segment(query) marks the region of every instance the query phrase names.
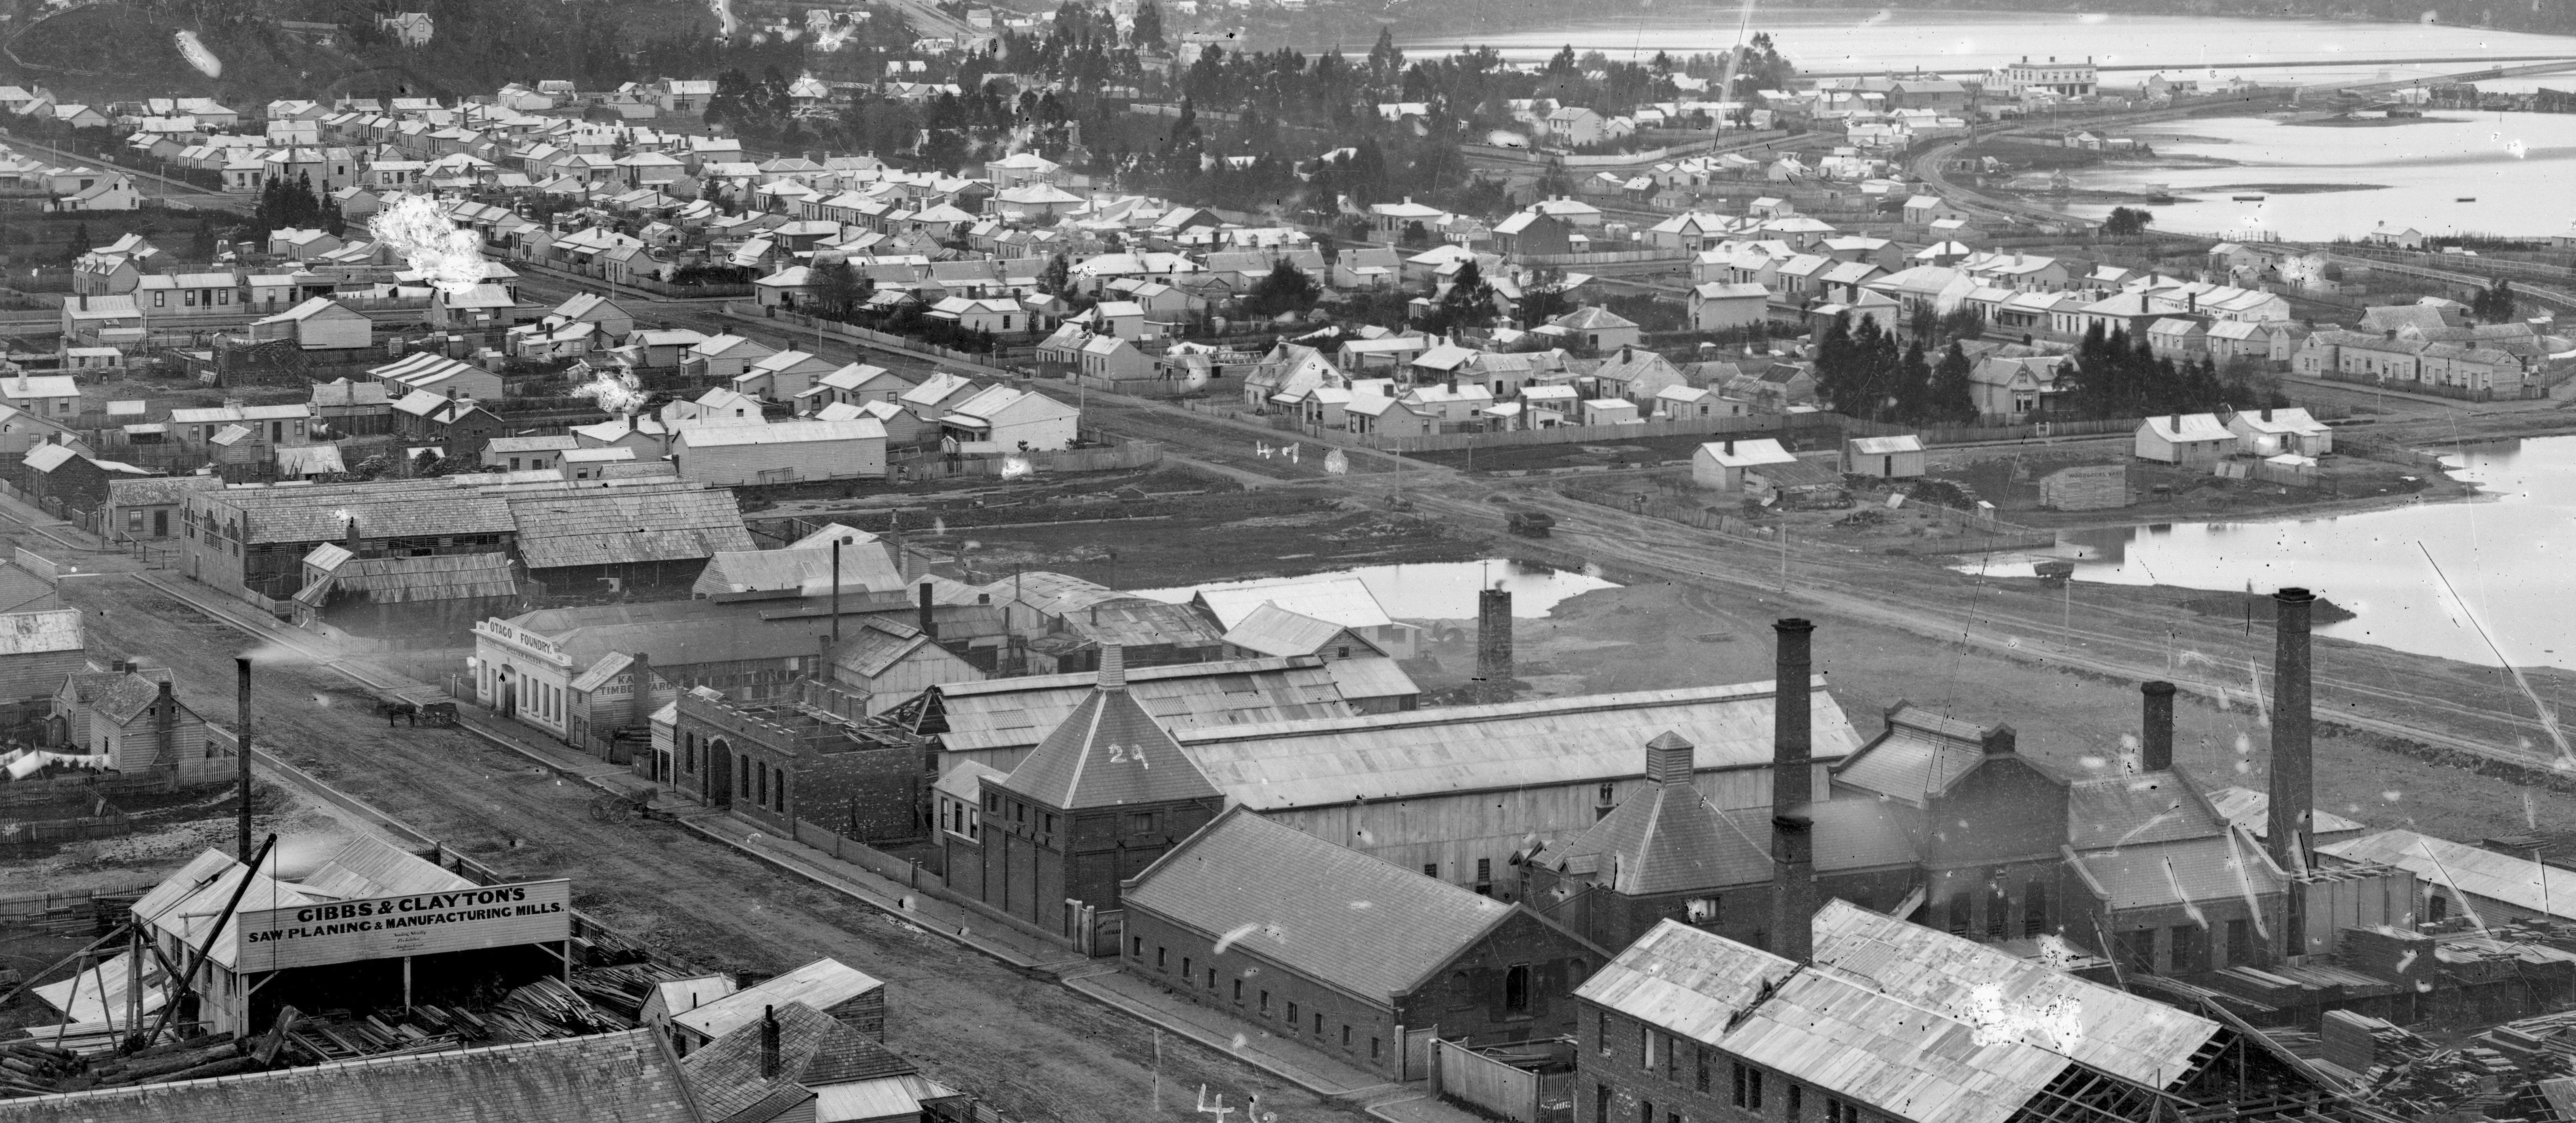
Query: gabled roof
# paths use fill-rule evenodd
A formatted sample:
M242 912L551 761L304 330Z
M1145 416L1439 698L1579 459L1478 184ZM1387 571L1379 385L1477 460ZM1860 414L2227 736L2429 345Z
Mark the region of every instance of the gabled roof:
M1009 790L1044 805L1064 810L1215 798L1221 793L1127 690L1120 647L1103 648L1098 683L1092 694L1038 744L1001 785Z
M1887 728L1880 736L1834 769L1835 781L1917 805L1948 791L1951 785L1979 763L1984 754L1984 742L1991 731L1901 701L1887 713Z
M1580 985L1575 996L1699 1042L1719 1040L1737 1017L1800 967L1794 961L1667 919L1658 923Z
M1309 657L1251 659L1137 668L1127 671L1128 691L1169 730L1204 725L1237 725L1302 718L1352 716L1335 679L1319 661ZM937 686L947 728L937 737L949 752L1006 750L1034 746L1095 693L1096 674L1076 673L1002 679ZM993 587L999 601L1002 586Z
M2156 415L2145 418L2141 426L2165 441L2178 443L2211 442L2233 442L2236 438L2234 433L2212 413Z
M700 1092L709 1121L768 1119L751 1110L776 1098L798 1104L824 1087L912 1075L917 1068L856 1029L802 1001L789 1000L769 1008L778 1025L778 1066L774 1075L764 1075L764 1029L757 1021L740 1027L692 1051L680 1064L693 1087Z
M886 985L883 981L833 959L825 957L753 986L672 1015L672 1023L720 1041L737 1030L758 1023L765 1009L800 1003L817 1010L827 1010Z
M2232 833L2079 853L2078 858L2085 879L2102 892L2106 908L2116 911L2182 907L2198 902L2239 900L2283 892L2287 880L2253 842Z
M1695 743L1700 770L1767 767L1772 757L1773 684L1758 682L1725 686L1582 696L1251 725L1208 725L1177 729L1174 733L1203 771L1236 799L1259 810L1486 790L1615 780L1640 774L1637 746L1669 729ZM1808 691L1816 761L1829 764L1850 752L1861 741L1820 681Z
M1338 635L1346 631L1344 626L1282 608L1274 602L1264 602L1224 634L1224 643L1263 655L1276 656L1312 655ZM1385 654L1363 637L1361 641L1369 654Z
M2319 853L2354 862L2378 863L2407 870L2423 882L2448 887L2459 893L2499 901L2516 908L2562 920L2576 919L2576 872L2407 830L2393 830L2317 847Z
M1229 630L1243 623L1254 611L1267 604L1346 627L1363 628L1383 627L1393 622L1362 580L1352 577L1247 582L1200 588L1195 597L1218 622Z
M1509 918L1526 910L1309 835L1237 807L1228 810L1126 884L1124 905L1154 913L1208 936L1235 938L1234 947L1370 1001L1388 1002L1419 989L1431 976Z
M2156 1001L2095 983L1972 941L1835 900L1820 908L1813 923L1815 962L1862 980L1868 987L1929 1010L1973 1010L1976 993L1994 987L2006 1010L2062 1010L2081 1026L2067 1041L2034 1026L2018 1036L2098 1070L2152 1088L2169 1088L2194 1073L2193 1058L2222 1029L2217 1023Z

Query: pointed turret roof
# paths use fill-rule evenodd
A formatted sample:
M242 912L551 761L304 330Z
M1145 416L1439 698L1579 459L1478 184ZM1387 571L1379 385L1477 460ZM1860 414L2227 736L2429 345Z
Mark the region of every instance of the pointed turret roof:
M1099 685L999 786L1038 803L1066 810L1203 799L1222 795L1173 739L1136 701L1125 687L1122 649L1115 644L1102 647Z

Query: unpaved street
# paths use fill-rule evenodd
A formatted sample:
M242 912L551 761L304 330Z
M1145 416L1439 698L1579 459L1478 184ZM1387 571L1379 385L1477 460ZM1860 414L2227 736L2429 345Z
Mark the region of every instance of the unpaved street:
M827 954L890 982L889 1043L940 1080L973 1092L1021 1119L1117 1122L1145 1118L1186 1118L1197 1085L1255 1094L1284 1121L1357 1118L1355 1114L1169 1034L1163 1042L1164 1113L1151 1111L1153 1034L1145 1025L1037 977L1021 973L665 824L600 824L583 814L590 787L555 781L521 758L458 731L386 727L367 710L366 697L329 669L264 658L254 696L258 740L287 759L506 873L573 879L579 906L679 962L714 970L780 971ZM65 582L66 600L88 610L92 652L100 658L138 658L174 667L184 701L226 726L232 722L232 659L246 644L241 633L120 574Z

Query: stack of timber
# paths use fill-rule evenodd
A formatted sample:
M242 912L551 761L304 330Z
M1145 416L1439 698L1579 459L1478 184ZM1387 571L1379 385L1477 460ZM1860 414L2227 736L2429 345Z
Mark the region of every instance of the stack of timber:
M22 1097L128 1085L199 1079L255 1071L268 1067L266 1062L246 1051L243 1043L229 1035L208 1035L149 1047L124 1056L102 1059L34 1041L16 1040L0 1043L0 1097Z

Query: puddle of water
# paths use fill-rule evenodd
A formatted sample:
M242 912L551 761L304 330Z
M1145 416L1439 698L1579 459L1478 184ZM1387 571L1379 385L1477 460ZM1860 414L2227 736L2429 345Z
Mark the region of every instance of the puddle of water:
M1489 585L1511 591L1515 618L1545 618L1559 602L1585 592L1620 587L1590 572L1560 570L1512 559L1489 559L1484 561L1382 565L1325 572L1287 580L1302 582L1342 577L1360 578L1390 616L1402 619L1474 619L1478 589ZM1174 603L1187 602L1201 589L1235 589L1280 582L1273 578L1196 586L1136 591L1136 595Z
M2318 634L2477 664L2549 665L2576 670L2576 602L2564 596L2565 554L2576 515L2576 437L2552 437L2470 446L2447 458L2453 477L2481 486L2481 502L2435 503L2333 517L2230 523L2163 524L2064 535L2057 555L2074 561L2077 582L2156 584L2223 591L2304 585L2357 614L2354 619L2317 627ZM1969 574L2031 576L2031 556L2013 555L1952 567Z

